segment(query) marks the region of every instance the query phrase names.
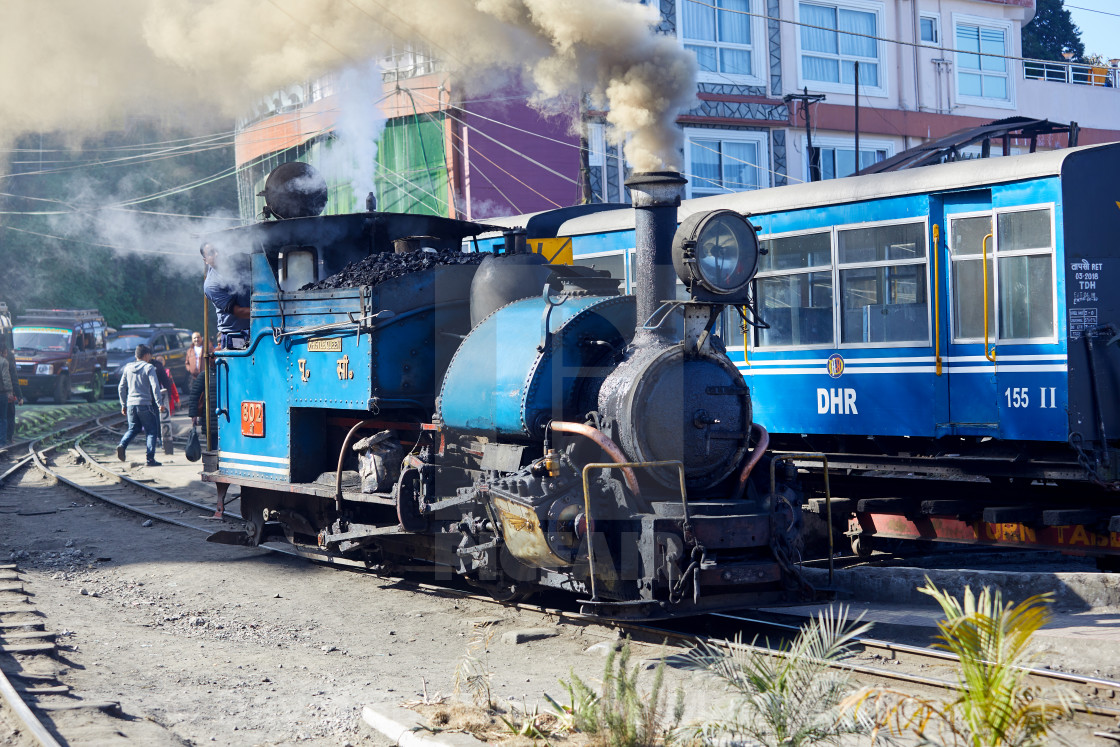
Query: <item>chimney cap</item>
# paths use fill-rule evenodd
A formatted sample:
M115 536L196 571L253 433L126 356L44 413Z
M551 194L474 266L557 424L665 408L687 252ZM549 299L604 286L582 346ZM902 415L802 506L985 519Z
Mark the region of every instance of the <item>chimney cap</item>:
M687 183L687 179L680 173L675 171L655 171L653 172L637 172L632 174L630 178L625 181L625 186L632 188L645 185L662 184L670 184L683 185Z

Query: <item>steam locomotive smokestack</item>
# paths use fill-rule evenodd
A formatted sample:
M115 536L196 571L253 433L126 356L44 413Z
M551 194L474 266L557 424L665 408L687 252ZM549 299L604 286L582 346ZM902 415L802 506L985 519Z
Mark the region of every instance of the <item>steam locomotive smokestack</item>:
M642 331L642 327L665 301L675 298L676 275L672 259L672 244L677 225L677 214L683 188L687 181L680 173L669 171L635 173L626 183L633 193L633 203L635 211L635 238L636 246L634 289L639 329L636 337L656 336L660 332Z

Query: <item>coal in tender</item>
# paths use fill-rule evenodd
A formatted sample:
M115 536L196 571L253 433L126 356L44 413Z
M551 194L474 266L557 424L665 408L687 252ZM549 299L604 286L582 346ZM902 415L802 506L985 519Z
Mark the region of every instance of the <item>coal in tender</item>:
M391 279L445 265L465 265L478 264L488 255L484 253L466 253L456 250L434 251L425 249L417 251L404 253L383 252L370 255L359 261L350 263L339 272L320 281L303 286L300 290L336 289L352 287L377 285Z

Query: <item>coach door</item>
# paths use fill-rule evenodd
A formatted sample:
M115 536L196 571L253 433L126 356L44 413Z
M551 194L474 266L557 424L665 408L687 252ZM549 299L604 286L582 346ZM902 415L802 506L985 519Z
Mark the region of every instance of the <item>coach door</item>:
M943 362L943 373L948 379L948 432L963 435L995 435L998 431L998 408L995 351L996 322L994 264L994 229L990 190L948 195L944 199L943 236L940 249L946 276L948 326L947 331L947 353Z

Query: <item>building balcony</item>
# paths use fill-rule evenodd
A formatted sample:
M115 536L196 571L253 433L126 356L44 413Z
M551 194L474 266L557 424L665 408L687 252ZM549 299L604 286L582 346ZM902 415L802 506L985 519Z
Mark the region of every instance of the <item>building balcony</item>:
M1111 60L1112 67L1099 66L1077 63L1040 60L1023 60L1024 77L1029 80L1036 80L1077 85L1085 85L1116 88L1120 86L1120 71L1117 67L1118 60Z

